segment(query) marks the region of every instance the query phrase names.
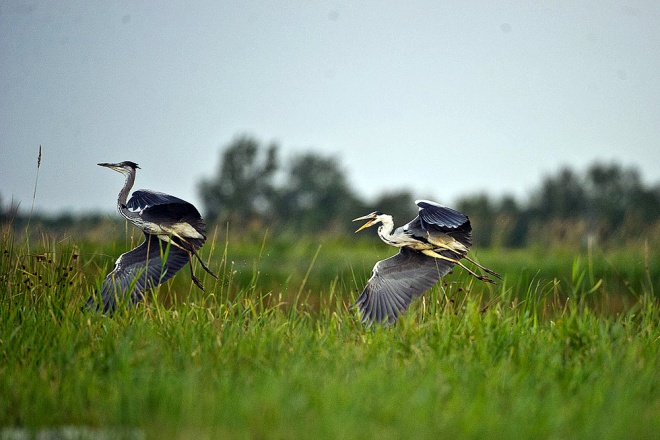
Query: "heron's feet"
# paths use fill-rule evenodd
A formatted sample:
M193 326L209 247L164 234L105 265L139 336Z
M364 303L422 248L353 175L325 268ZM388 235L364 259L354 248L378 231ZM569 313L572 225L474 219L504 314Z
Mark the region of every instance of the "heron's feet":
M503 277L496 272L484 266L483 266L465 255L462 257L482 270L494 276L499 279L503 279L501 278ZM490 283L491 282L495 283L491 279Z
M199 279L196 276L192 275L191 276L192 280L197 287L204 291L204 289L203 285Z
M502 279L502 276L496 272L490 269L483 267L482 269L488 273L494 276L499 279Z
M495 284L497 283L488 277L483 275L479 275L475 277L482 281L493 284Z

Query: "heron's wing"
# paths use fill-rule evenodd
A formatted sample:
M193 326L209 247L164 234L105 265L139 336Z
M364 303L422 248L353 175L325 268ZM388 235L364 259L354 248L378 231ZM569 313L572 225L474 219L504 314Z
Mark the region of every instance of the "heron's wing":
M173 203L190 204L187 202L174 196L164 193L156 191L141 189L133 192L130 199L126 203L127 208L133 211L139 211L152 206Z
M145 208L140 215L144 220L162 225L171 225L179 223L187 223L194 227L200 234L205 235L205 225L201 216L195 207L189 203L186 202L182 203L172 203L156 205Z
M459 250L459 255L464 256L465 251L470 248L472 244L472 228L468 217L460 212L427 200L417 200L416 203L419 207L419 215L405 226L410 233L415 236L424 238L440 248ZM455 246L456 242L460 243L460 247Z
M206 238L205 224L198 210L190 203L178 198L164 193L147 190L136 190L127 204L127 208L139 212L140 218L145 222L152 223L171 231L176 230L176 236L182 238L196 250L202 246ZM186 228L186 224L191 226L195 231Z
M454 264L446 260L436 259L406 248L401 248L397 254L387 259L377 262L373 270L372 275L363 291L354 304L360 310L363 322L384 322L393 323L409 306L411 302L433 286L439 279L450 271Z
M450 231L460 228L470 221L467 216L457 211L430 201L419 200L415 202L419 207L419 216L422 228L426 231L431 225L444 231Z
M103 304L96 304L98 294L92 295L88 300L86 306L90 308L102 309L104 313L111 312L116 309L118 300L122 301L130 294L131 303L135 304L142 299L146 291L166 281L175 275L189 260L189 254L184 250L166 243L153 235L146 234L146 240L138 247L121 255L117 260L113 271L107 275L101 288L100 297Z

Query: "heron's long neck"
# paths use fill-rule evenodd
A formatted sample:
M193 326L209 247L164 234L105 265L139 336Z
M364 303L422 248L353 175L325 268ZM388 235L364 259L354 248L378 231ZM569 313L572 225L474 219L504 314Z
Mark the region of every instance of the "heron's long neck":
M381 220L381 225L378 229L378 234L381 239L386 243L391 244L394 242L393 237L394 225L393 218L388 215L383 217Z
M134 184L135 178L135 173L134 172L130 173L127 173L124 185L120 191L118 195L117 204L117 208L120 214L128 219L133 217L131 212L127 210L126 204L128 195L130 191Z

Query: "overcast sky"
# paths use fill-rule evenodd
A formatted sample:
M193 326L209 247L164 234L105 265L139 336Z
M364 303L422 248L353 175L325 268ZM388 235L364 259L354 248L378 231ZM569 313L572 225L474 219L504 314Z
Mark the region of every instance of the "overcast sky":
M78 1L0 1L0 196L6 205L12 198L26 209L32 203L38 146L44 147L35 208L46 212L112 210L123 177L95 164L131 160L140 164L136 187L165 191L198 204L197 183L216 172L221 149L240 134L250 134L266 144L274 141L280 144L282 157L308 150L338 157L353 187L366 197L404 188L446 204L463 195L486 191L495 197L507 193L523 198L543 179L566 164L579 171L597 160L638 167L647 184L660 182L660 1L441 2L393 2L375 1L100 2Z

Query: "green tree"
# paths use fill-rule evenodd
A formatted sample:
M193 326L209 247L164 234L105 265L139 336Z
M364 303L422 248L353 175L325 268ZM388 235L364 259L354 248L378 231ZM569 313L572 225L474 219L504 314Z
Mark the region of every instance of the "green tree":
M456 208L467 215L470 219L473 230L473 244L476 246L484 247L492 244L495 221L496 206L486 193L482 193L461 198L457 201Z
M660 185L656 185L655 187L647 189L645 188L640 188L632 194L632 205L630 211L630 215L643 222L651 222L660 219Z
M332 157L325 157L309 152L293 157L287 170L286 180L283 187L279 190L275 210L283 228L306 232L326 230L330 231L345 230L350 227L351 215L360 204L347 182L344 171L340 169L338 161Z
M493 227L494 235L493 245L509 247L521 247L525 245L529 226L529 214L527 210L522 209L514 197L510 195L505 195L499 202L494 220L495 223Z
M639 174L635 169L623 170L619 164L606 165L597 163L591 166L586 173L585 182L586 193L589 201L589 217L605 220L612 229L617 226L623 221L626 211L631 208L634 201L634 196L641 191L642 186Z
M540 189L533 195L530 208L534 217L542 221L552 218L575 218L584 215L588 203L583 180L574 171L567 167L563 167L556 176L549 176L545 178Z
M275 190L273 180L278 167L277 152L279 147L273 143L263 152L257 140L247 136L243 136L234 140L222 153L217 175L213 178L202 180L199 187L206 215L210 221L229 222L236 225L246 225L255 220L268 218L272 207Z

